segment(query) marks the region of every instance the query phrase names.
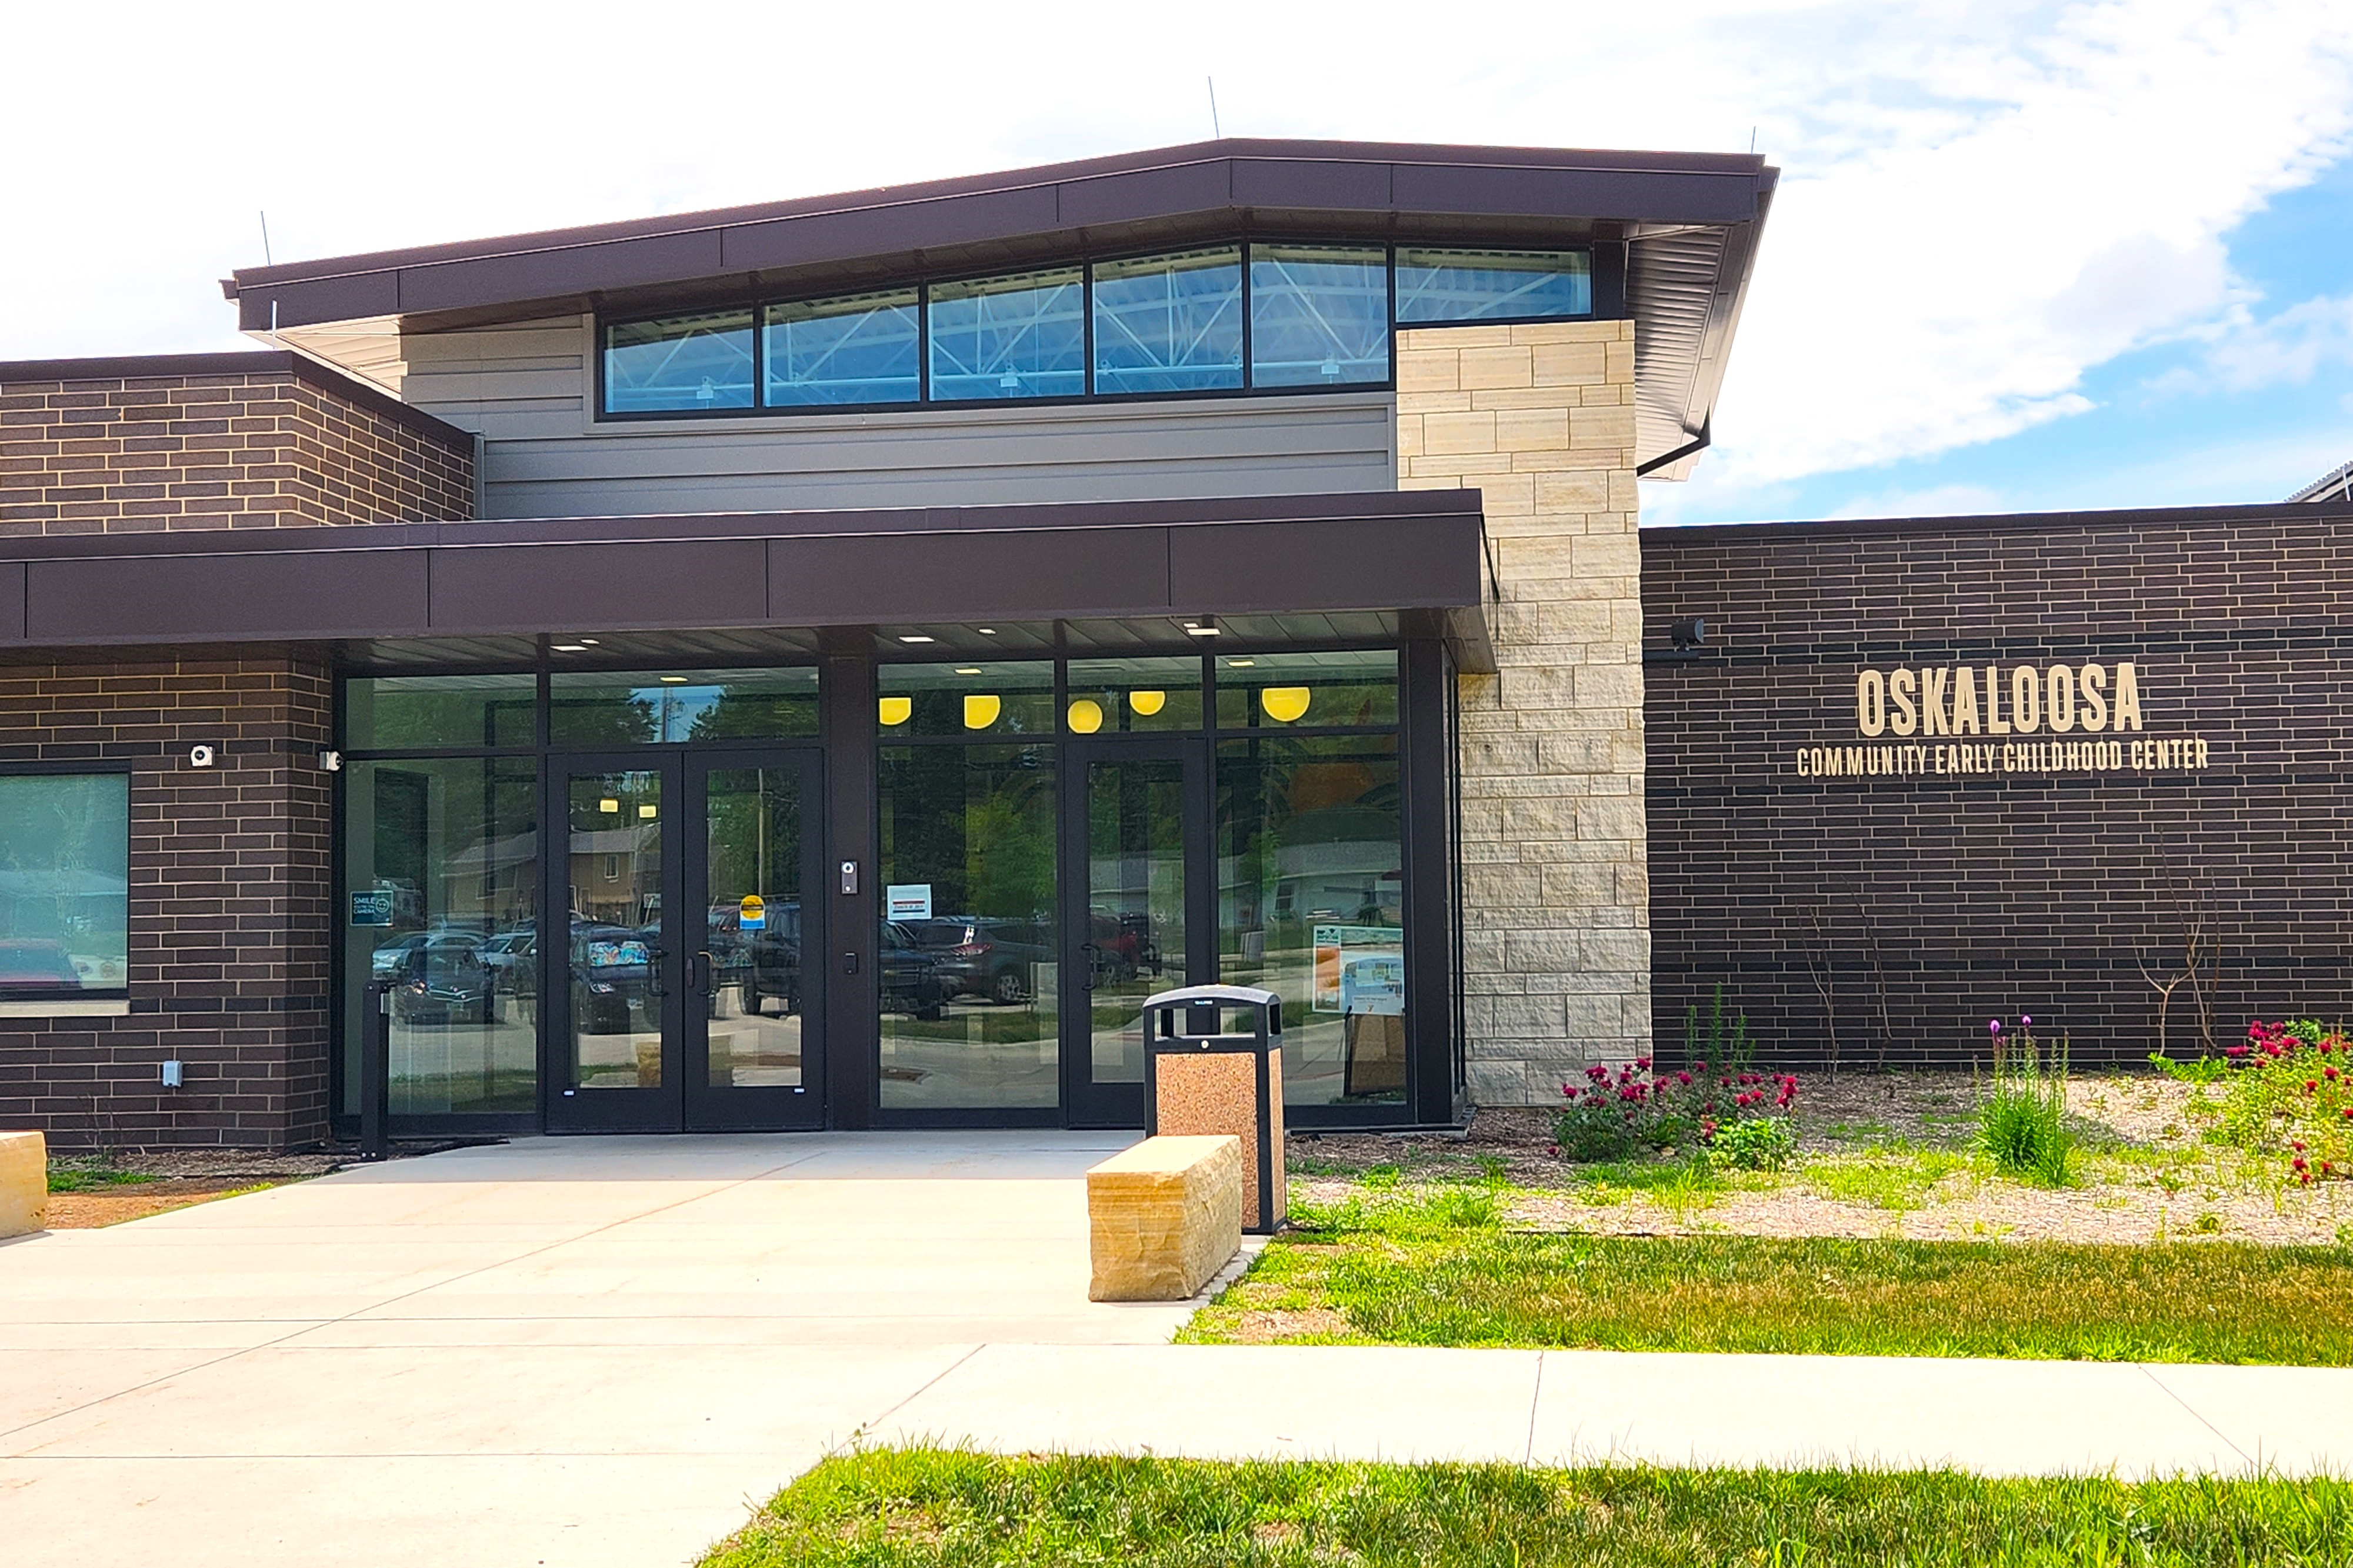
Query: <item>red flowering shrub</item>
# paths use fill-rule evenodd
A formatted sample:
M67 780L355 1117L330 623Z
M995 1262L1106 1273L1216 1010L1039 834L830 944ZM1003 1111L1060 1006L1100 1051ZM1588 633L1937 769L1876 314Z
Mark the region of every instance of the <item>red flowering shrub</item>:
M2225 1048L2226 1065L2219 1075L2197 1074L2221 1084L2225 1094L2218 1131L2226 1141L2242 1147L2284 1157L2289 1177L2302 1185L2317 1179L2353 1177L2353 1041L2342 1031L2306 1019L2267 1023L2251 1023L2246 1044Z
M1724 1131L1740 1122L1787 1117L1798 1095L1797 1077L1743 1069L1711 1069L1706 1061L1694 1061L1689 1068L1654 1073L1652 1058L1643 1058L1612 1069L1599 1065L1587 1068L1583 1082L1562 1085L1565 1106L1555 1121L1555 1152L1562 1158L1580 1163L1618 1160L1694 1142L1712 1146Z

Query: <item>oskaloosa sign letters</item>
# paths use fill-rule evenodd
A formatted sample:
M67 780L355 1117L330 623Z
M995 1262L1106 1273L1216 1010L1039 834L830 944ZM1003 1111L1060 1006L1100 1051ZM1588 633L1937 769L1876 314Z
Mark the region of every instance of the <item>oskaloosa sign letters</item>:
M2212 751L2203 736L2145 736L2141 682L2134 662L2115 664L1993 664L1860 670L1854 685L1853 721L1862 742L1795 747L1792 764L1798 777L1817 777L2193 771L2208 767ZM1920 738L1880 742L1883 736Z

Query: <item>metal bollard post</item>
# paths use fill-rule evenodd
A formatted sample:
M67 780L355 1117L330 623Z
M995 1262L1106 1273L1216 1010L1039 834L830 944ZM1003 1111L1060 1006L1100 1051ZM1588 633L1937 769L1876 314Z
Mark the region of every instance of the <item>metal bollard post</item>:
M380 1161L389 1158L388 1106L392 983L374 980L364 988L367 1004L362 1034L360 1061L361 1140L363 1158Z

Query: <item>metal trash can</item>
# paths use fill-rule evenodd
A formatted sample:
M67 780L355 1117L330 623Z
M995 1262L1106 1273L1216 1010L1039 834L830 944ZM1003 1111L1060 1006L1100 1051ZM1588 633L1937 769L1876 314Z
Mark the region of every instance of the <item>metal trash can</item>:
M1146 1135L1232 1134L1241 1139L1244 1153L1243 1229L1250 1234L1272 1234L1285 1220L1281 997L1269 990L1227 985L1201 985L1157 993L1145 1001L1145 1111ZM1245 1014L1246 1028L1227 1031L1227 1014Z

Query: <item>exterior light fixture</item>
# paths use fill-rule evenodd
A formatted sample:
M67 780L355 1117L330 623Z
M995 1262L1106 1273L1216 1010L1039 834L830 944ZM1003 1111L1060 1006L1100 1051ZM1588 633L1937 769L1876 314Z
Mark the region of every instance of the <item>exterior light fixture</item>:
M575 639L584 646L597 646L599 642L598 638L582 637Z
M957 667L954 672L960 676L977 676L983 673L982 669L977 667Z
M683 676L667 675L659 678L661 683L668 684L684 684L688 682L688 678Z
M1255 660L1250 658L1234 658L1228 660L1228 668L1255 668Z
M1670 626L1670 634L1672 646L1676 650L1686 651L1698 648L1704 644L1706 628L1704 618L1693 617L1675 621Z
M899 636L898 640L903 644L913 645L932 644L935 639L930 636L919 634L907 634Z
M620 804L617 799L610 797L599 799L598 809L601 814L617 815L620 812Z
M1267 715L1280 722L1290 723L1305 715L1311 701L1310 688L1302 687L1267 687L1261 690L1261 704Z
M976 731L987 729L997 721L1001 712L1002 704L1000 697L991 694L968 694L963 698L963 722L965 729Z
M995 628L983 626L975 628L979 635L994 637L997 634Z
M1105 716L1102 705L1090 699L1081 698L1071 702L1067 711L1067 720L1070 730L1076 734L1093 734L1101 730Z
M1165 691L1156 689L1139 689L1127 693L1128 703L1133 711L1141 716L1149 717L1158 714L1166 706L1166 695Z
M906 723L912 713L912 698L905 696L886 696L880 699L879 714L881 726L893 727Z
M587 644L575 642L573 643L559 643L552 645L553 650L567 652L586 651Z
M1213 616L1201 616L1184 619L1181 624L1187 636L1198 637L1215 637L1220 634Z

